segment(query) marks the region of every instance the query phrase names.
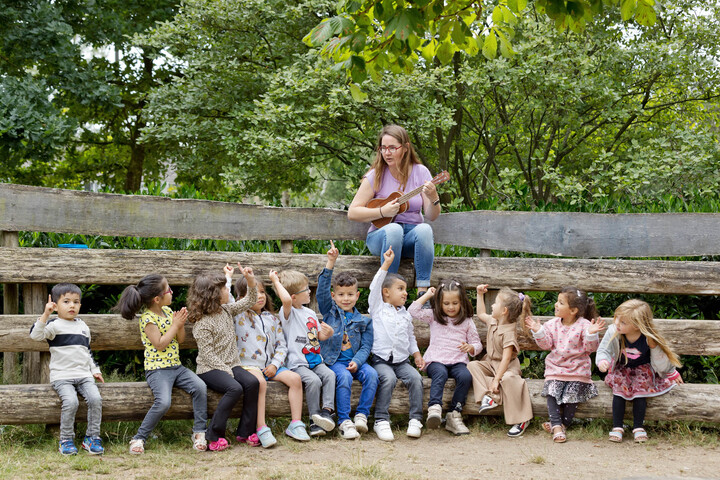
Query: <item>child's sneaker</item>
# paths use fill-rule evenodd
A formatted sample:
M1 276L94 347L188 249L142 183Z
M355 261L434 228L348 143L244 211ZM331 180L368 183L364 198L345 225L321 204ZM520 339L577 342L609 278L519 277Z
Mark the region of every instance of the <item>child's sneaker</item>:
M301 421L292 421L289 425L285 431L286 435L296 440L301 441L309 441L310 437L306 430L305 424Z
M455 410L450 412L446 416L446 423L445 428L450 432L456 435L470 434L470 432L463 422L462 416L461 412Z
M208 446L208 450L213 451L221 451L226 449L230 446L229 445L228 441L224 438L220 437L222 438L218 438L218 440L209 442Z
M513 425L509 431L508 431L507 435L511 437L521 437L528 426L530 422L530 420L527 421Z
M375 422L373 429L377 436L380 440L389 442L394 441L394 437L389 421L385 420L381 420Z
M479 408L478 413L483 413L483 412L494 408L497 406L495 401L489 396L485 395L482 400L481 404Z
M422 430L422 424L419 420L415 419L411 419L409 422L407 431L406 433L408 437L415 438L419 438L422 433L421 428Z
M79 451L72 440L66 440L59 443L59 452L63 455L76 455Z
M359 438L360 436L356 429L353 420L347 419L342 422L339 427L339 430L341 434L342 438L349 440Z
M277 442L276 438L273 435L269 427L264 426L257 432L257 436L263 448L269 448L275 445Z
M354 418L355 427L358 433L363 434L368 432L367 417L366 415L361 413L357 413Z
M438 404L435 404L428 407L428 413L426 423L427 429L435 429L439 427L442 421L442 405Z
M92 437L86 436L82 443L82 448L89 452L90 454L95 455L100 455L104 453L104 449L102 445L102 440L98 437Z
M335 427L335 423L329 410L324 407L319 414L315 414L311 416L313 422L327 432L332 431Z
M319 437L324 436L326 435L326 431L318 425L314 424L316 423L311 423L309 429L311 438L312 437Z

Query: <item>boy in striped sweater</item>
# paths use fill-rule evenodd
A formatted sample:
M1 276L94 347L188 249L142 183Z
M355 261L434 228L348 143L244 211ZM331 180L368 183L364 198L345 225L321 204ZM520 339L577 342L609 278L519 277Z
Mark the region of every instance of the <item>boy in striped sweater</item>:
M88 326L77 315L80 309L81 291L77 285L66 283L61 283L53 287L43 314L37 319L30 332L31 338L38 341L47 340L51 356L50 365L50 382L62 401L60 425L60 453L67 455L77 454L77 449L74 443L74 428L75 416L79 404L77 391L85 398L88 406L87 431L81 446L91 454L98 455L104 453L100 436L100 428L102 413L102 400L94 379L104 383L100 370L94 361L89 347L91 338ZM57 311L57 317L49 318L53 311Z

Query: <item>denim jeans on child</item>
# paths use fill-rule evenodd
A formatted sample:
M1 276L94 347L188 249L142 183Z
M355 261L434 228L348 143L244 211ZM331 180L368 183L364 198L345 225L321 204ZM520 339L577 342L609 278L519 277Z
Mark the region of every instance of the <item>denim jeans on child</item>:
M205 432L207 419L207 386L194 372L180 365L171 367L145 371L147 383L154 395L154 402L144 418L136 435L132 438L146 440L159 421L169 409L171 405L172 390L174 385L189 393L192 397L194 419L193 432Z
M334 372L336 379L336 395L335 399L339 423L350 419L351 407L351 388L353 379L357 379L361 383L362 387L360 398L356 409L356 413L362 413L368 418L378 385L378 372L372 367L365 362L354 374L347 370L348 362L338 361L328 367Z
M366 240L366 244L370 252L374 255L381 256L391 245L394 253L395 257L388 271L392 273L397 273L401 257L414 258L414 266L416 273L416 287L429 287L434 258L434 241L432 228L426 223L417 225L409 224L391 223L368 234Z
M57 380L52 382L52 386L58 394L62 402L62 406L60 424L60 441L71 440L75 437L74 430L75 416L79 405L79 401L76 393L79 393L83 396L87 404L87 423L86 436L93 437L99 437L102 414L102 399L93 377L83 377L85 378Z
M419 372L410 364L408 360L398 363L389 363L382 360L375 356L373 358L372 365L378 373L379 382L376 396L375 415L375 421L385 420L390 421L389 408L393 391L396 385L398 379L400 379L409 391L409 418L422 421L423 415L423 410L422 406L423 398L423 389L422 378Z
M428 402L428 406L438 404L442 405L442 399L445 385L448 378L450 377L454 378L456 383L455 388L451 402L451 409L461 411L466 401L469 390L472 385L472 377L465 363L457 363L450 365L446 365L439 362L431 362L427 367L426 371L431 379L430 397Z

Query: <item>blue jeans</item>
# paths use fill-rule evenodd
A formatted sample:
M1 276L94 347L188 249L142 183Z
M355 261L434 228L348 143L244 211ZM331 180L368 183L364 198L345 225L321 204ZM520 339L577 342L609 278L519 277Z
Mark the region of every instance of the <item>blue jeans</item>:
M362 387L360 398L356 409L356 413L361 413L368 417L374 399L378 384L378 375L376 370L365 362L354 374L346 369L349 363L338 361L328 367L335 373L336 379L336 395L335 400L339 423L350 419L351 403L351 388L353 379L357 379L361 383Z
M448 365L437 362L431 362L428 366L426 370L431 380L431 385L428 406L437 404L442 405L442 399L445 385L448 378L451 377L455 379L456 384L451 403L451 409L461 411L466 401L469 390L472 385L472 377L465 363L459 363Z
M378 373L379 385L378 385L375 409L375 422L383 420L390 421L389 408L393 391L399 378L408 390L409 396L409 418L421 421L423 412L422 405L424 392L422 378L419 372L410 364L408 360L395 364L388 363L382 360L377 357L373 357L372 365Z
M416 274L416 287L429 287L434 258L434 244L433 231L429 224L424 223L419 225L395 223L391 223L381 228L369 233L366 239L366 244L370 252L374 255L381 256L391 246L395 253L395 257L388 271L392 273L397 273L401 257L414 259L414 266Z
M99 437L102 414L102 399L93 377L84 377L86 378L57 380L52 382L52 386L60 397L62 403L60 425L60 441L71 440L74 438L74 431L75 415L79 406L77 394L78 392L85 398L87 405L87 423L86 436L93 437Z
M192 371L182 366L170 367L146 371L146 380L154 396L154 402L142 421L138 431L132 439L141 439L145 441L160 420L170 408L172 391L174 385L191 394L192 398L194 418L193 432L205 432L207 420L207 388L205 383Z

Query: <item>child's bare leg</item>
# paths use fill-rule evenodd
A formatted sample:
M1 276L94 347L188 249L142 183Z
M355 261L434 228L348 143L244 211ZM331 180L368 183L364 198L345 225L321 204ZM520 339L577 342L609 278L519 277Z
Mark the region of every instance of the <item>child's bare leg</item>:
M256 428L258 429L265 425L266 425L265 416L267 383L261 370L254 368L250 368L246 370L259 380L259 387L257 407L257 423Z
M296 373L289 370L285 370L280 373L275 375L272 379L280 382L288 386L288 397L291 413L291 421L297 421L301 420L302 412L303 393L301 377Z

